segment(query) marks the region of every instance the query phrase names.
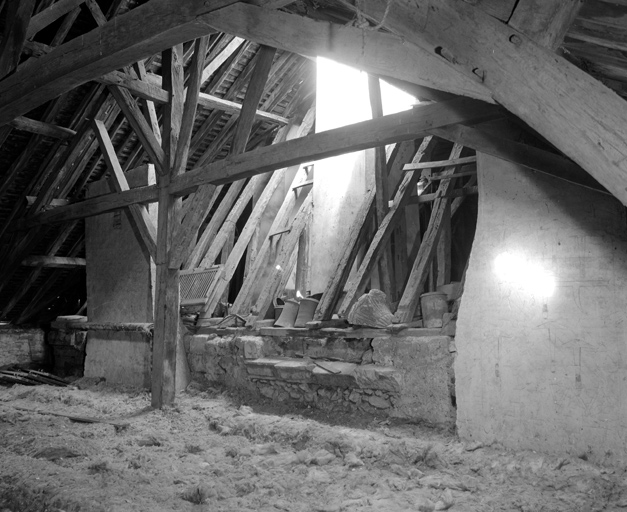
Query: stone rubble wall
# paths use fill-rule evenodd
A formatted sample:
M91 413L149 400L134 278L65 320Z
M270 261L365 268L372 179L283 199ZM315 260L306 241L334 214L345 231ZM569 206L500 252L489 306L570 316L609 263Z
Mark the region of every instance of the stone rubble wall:
M0 366L19 364L27 365L31 363L46 363L48 359L44 338L44 331L37 328L3 328L0 328Z
M255 336L227 334L186 335L185 344L193 380L206 384L219 384L250 391L279 402L297 402L328 411L358 411L424 422L439 426L452 427L455 423L453 364L454 345L450 336L405 337L392 335L375 339L359 339Z

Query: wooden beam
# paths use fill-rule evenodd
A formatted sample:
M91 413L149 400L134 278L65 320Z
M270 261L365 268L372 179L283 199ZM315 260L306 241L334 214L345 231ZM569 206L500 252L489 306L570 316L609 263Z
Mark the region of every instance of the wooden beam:
M454 187L455 179L441 181L438 193L441 197L437 199L433 207L429 224L419 248L417 256L414 261L406 286L396 312L396 323L404 323L411 322L413 318L435 253L437 249L438 241L448 214L450 219L450 199L446 197ZM455 144L451 153L451 159L458 157L463 146ZM454 166L446 168L446 173L453 174L455 170Z
M443 48L449 56L448 65L469 77L474 76L490 89L495 99L589 172L624 204L627 204L627 145L620 134L627 123L627 103L608 88L564 59L534 42L527 36L511 27L501 23L464 2L443 0L434 5L427 0L418 0L409 8L394 1L386 20L387 28L424 48ZM371 0L365 0L362 5L367 12L381 12L382 5ZM428 24L422 14L428 12Z
M73 130L37 120L27 118L22 116L19 116L11 121L10 126L16 129L49 137L66 140L75 136L76 132Z
M22 266L40 267L61 268L70 269L68 268L86 267L86 260L83 258L78 258L51 256L29 256L22 261Z
M261 46L257 55L257 61L255 65L255 69L247 89L245 98L235 131L230 153L234 156L244 152L249 138L259 102L263 93L276 51L275 47Z
M202 82L202 69L207 51L209 42L209 37L205 36L196 40L194 46L194 54L191 65L191 69L189 79L189 86L186 91L184 107L181 123L181 127L179 139L179 143L177 147L173 165L175 174L180 174L185 172L187 163L193 127L195 119L199 93Z
M144 80L132 78L127 74L119 71L113 71L100 76L94 80L107 85L115 85L126 88L134 95L147 100L163 104L169 102L169 96L167 92L160 87Z
M35 0L21 0L9 2L6 12L4 25L2 28L2 39L0 42L0 78L5 76L17 67L25 40L27 39L27 30L35 4Z
M94 130L98 139L103 156L110 172L112 188L118 192L128 191L130 188L118 160L112 143L104 123L98 120L93 120ZM138 204L133 204L128 207L129 214L129 219L134 231L139 235L138 241L146 250L150 257L154 260L156 256L156 242L157 234L155 225L146 208Z
M117 85L126 88L133 94L139 97L159 103L164 104L168 101L168 93L161 88L161 80L159 76L149 73L147 75L148 80L139 80L128 77L126 74L118 71L113 71L94 80L108 85ZM243 105L214 95L200 92L198 98L198 105L210 109L214 109L236 114L240 113ZM261 110L256 110L256 119L283 125L288 124L289 120L284 117L268 112Z
M106 24L107 20L106 16L104 14L100 8L96 0L85 0L85 4L88 9L91 13L98 26L102 26Z
M345 287L346 293L338 311L339 317L346 318L351 308L355 302L364 291L368 280L374 267L384 250L387 246L400 215L412 194L420 175L413 171L405 174L394 197L394 203L379 226L374 237L370 243L362 261L356 273L350 278ZM431 147L436 142L430 137L425 140L418 158L425 154L429 154Z
M311 213L313 204L313 195L309 193L300 207L291 225L291 229L281 242L275 262L269 269L268 277L265 281L260 294L255 304L254 309L257 318L264 318L273 300L279 292L279 288L282 281L289 277L296 259L295 250L297 246L300 235L305 227L308 223Z
M153 129L149 124L129 91L118 86L109 86L110 91L141 142L144 149L155 166L158 174L163 174L165 171L164 167L166 155L154 133Z
M223 269L213 282L207 301L207 311L213 311L217 305L219 299L228 290L228 286L236 271L242 257L259 224L262 216L274 193L280 184L282 184L285 177L286 170L282 169L274 172L269 181L264 188L258 200L255 204L247 221L225 262Z
M312 20L304 17L242 3L238 3L213 13L209 23L218 30L277 48L311 57L319 56L327 57L376 75L390 76L429 87L486 101L493 102L490 93L476 80L451 72L446 63L438 59L431 49L427 51L405 44L404 40L396 35L373 31L364 31L359 28Z
M213 238L209 247L199 266L203 268L208 268L214 265L228 240L235 232L236 228L236 224L248 204L263 184L265 177L261 175L251 178L235 201L228 209L228 214L221 227Z
M460 123L472 123L496 118L500 115L498 109L472 99L460 98L446 102L419 106L411 110L319 133L303 138L261 148L251 152L235 156L191 170L174 180L169 192L179 195L184 195L200 185L207 183L221 184L279 168L347 153L399 141L415 139L425 134L428 129Z
M46 9L33 16L28 25L28 29L26 34L26 38L29 39L36 35L39 31L73 10L81 4L82 4L84 0L60 0Z
M418 138L428 130L433 131L439 126L477 122L500 116L499 111L481 102L461 98L442 103L417 107L410 111L352 125L269 146L189 171L174 179L170 187L171 192L182 195L193 190L198 186L209 183L220 184L269 171L314 160L389 143ZM136 203L154 202L157 198L157 186L147 186L116 194L101 196L32 216L18 223L17 228L21 229L95 215L118 209Z
M524 33L537 43L551 50L555 51L561 44L567 32L583 4L583 0L519 0L513 13L508 22L510 26Z
M206 108L219 110L239 115L242 109L242 105L238 103L220 98L206 93L200 93L198 101L199 105ZM289 120L284 117L268 112L261 110L256 110L254 119L282 125L289 124Z
M142 111L152 130L158 143L162 143L159 119L156 110L155 102L145 98L142 107ZM133 68L139 80L145 83L147 74L145 67L144 61L140 60L133 65ZM168 96L168 102L169 100L169 95L166 91L166 96Z
M229 57L244 43L244 39L238 37L234 37L208 64L203 70L201 79L201 83L205 83Z
M499 137L489 132L477 128L458 125L439 128L431 130L431 133L440 137L473 149L478 152L485 153L516 164L522 165L534 170L548 174L561 179L599 190L605 190L594 178L574 162L562 156L525 144Z
M208 213L212 203L221 192L222 186L219 186L211 195L204 189L208 186L215 187L211 185L204 185L190 198L190 210L181 226L174 245L175 249L171 257L171 265L178 266L184 263L184 269L199 267L209 246L213 241L227 215L229 210L235 202L244 185L244 179L231 184L229 190L214 213L208 225L205 229L189 255L187 250ZM274 144L284 142L290 134L291 127L282 127L278 132L274 140ZM309 122L302 124L304 130L308 130L311 125L313 113L309 112L307 118ZM301 136L304 132L294 127L295 132Z
M385 146L378 146L374 148L374 164L375 202L376 220L377 226L381 225L389 209L388 204L389 198L387 165L386 158ZM378 268L379 280L381 289L391 301L395 300L396 291L395 287L394 274L391 246L385 246L378 262ZM368 74L369 97L373 119L379 118L383 116L383 112L381 90L379 78Z
M476 156L472 156L468 157L456 158L447 160L439 161L427 162L423 162L412 164L408 164L403 167L404 171L416 170L425 169L432 169L458 165L476 162Z
M184 268L189 269L200 267L210 245L213 241L231 209L235 203L245 185L245 180L241 180L231 184L202 234L189 255L187 250L193 237L197 232L208 213L209 209L220 194L222 187L217 188L213 185L204 185L187 201L191 201L190 211L182 221L181 228L178 232L173 248L170 264L175 268L179 266L185 261ZM198 198L198 194L204 195ZM208 189L205 187L213 187Z
M170 95L170 102L165 106L163 116L163 140L164 166L158 178L159 202L157 240L155 309L154 320L155 325L153 347L151 399L152 406L160 408L174 403L177 362L177 348L179 341L180 315L179 270L170 268L169 262L171 249L177 224L180 201L169 194L168 187L177 170L174 165L184 108L183 45L178 45L162 53L162 63L163 85Z
M121 209L133 204L139 204L155 202L158 200L158 189L156 185L134 188L126 192L106 194L65 206L60 206L22 219L16 223L16 230L27 229L43 225L52 224L85 218Z
M147 57L167 47L209 34L214 30L206 23L214 11L232 3L236 0L217 0L210 3L198 0L181 0L175 3L168 0L151 0L102 26L64 44L37 60L37 65L18 71L0 82L0 125L88 81ZM24 91L20 84L29 83L29 91Z

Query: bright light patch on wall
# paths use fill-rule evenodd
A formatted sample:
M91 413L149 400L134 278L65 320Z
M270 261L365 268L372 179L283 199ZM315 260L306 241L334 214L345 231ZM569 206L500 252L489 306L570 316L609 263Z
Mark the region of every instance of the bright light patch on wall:
M496 258L494 268L497 276L503 283L518 290L523 291L539 298L547 298L551 296L555 289L555 279L553 274L547 270L538 262L531 261L520 254L508 252L500 253Z

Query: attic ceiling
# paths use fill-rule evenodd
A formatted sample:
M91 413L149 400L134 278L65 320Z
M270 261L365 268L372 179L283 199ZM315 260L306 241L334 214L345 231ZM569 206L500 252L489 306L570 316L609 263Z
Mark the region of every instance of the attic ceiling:
M151 160L135 130L113 93L112 75L100 75L38 104L16 117L1 109L0 154L0 319L21 323L34 321L63 295L61 310L80 303L84 286L84 269L23 265L28 257L45 255L66 258L84 258L84 224L81 220L17 229L21 222L37 213L84 199L89 184L106 176L109 172L93 130L92 119L104 122L124 172ZM247 150L271 144L279 128L294 119L302 117L315 100L315 65L307 51L307 34L293 34L295 25L285 25L279 34L247 39L241 36L259 34L263 27L254 27L246 20L236 18L219 22L237 28L232 34L207 30L210 34L204 67L208 71L200 87L204 97L197 109L186 170L228 158L240 109L259 58L260 44L275 41L277 48L247 145ZM567 21L555 52L623 97L627 97L627 1L585 0ZM156 0L32 0L32 16L16 70L9 68L0 82L0 90L13 76L37 76L39 59L60 50L65 45L145 4L165 4ZM393 21L394 4L405 5L403 0L382 1L369 12L369 1L309 1L250 2L254 5L268 6L290 15L363 32L363 52L373 52L369 38L376 33L382 37L372 44L384 45L399 35L385 21ZM388 69L398 75L391 80L429 101L450 98L455 86L466 87L469 96L494 102L494 94L486 92L482 81L462 76L440 84L438 76L408 81L416 70L394 72L394 62L387 62ZM116 70L156 87L161 87L161 55L159 50L136 65ZM502 23L510 22L518 2L489 0L459 1L460 7L478 9ZM11 1L0 0L0 18L3 58L12 50L8 42L16 26L11 24ZM517 120L524 128L518 137L559 154L536 126ZM164 107L140 98L139 103L147 119L158 124ZM196 32L183 47L184 68L188 81ZM540 9L520 13L532 27L535 17L552 16ZM351 50L333 46L329 52L348 56ZM163 33L161 50L168 47L169 33ZM26 97L32 83L19 83ZM202 27L190 24L190 31L202 31ZM452 58L444 51L437 54L446 60ZM377 74L388 76L384 64ZM15 95L17 85L12 84L10 94ZM218 100L236 103L237 108ZM220 5L238 4L224 1Z

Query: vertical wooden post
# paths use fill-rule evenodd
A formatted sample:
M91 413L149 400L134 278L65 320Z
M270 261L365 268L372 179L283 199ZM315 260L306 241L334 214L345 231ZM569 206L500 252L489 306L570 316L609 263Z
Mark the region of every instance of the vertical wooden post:
M305 297L310 288L309 277L309 227L307 224L299 237L298 246L298 250L296 266L295 288Z
M385 146L381 146L374 149L375 156L374 168L376 193L375 200L377 228L381 225L389 209L388 203L389 199L389 193L387 167ZM380 286L389 299L393 301L396 297L393 262L390 244L384 249L378 264ZM371 75L368 76L369 93L373 119L383 116L381 91L379 78Z
M442 230L439 236L437 250L437 265L436 288L450 282L451 278L451 205L450 201L447 201L444 207L445 209L442 222Z
M174 160L179 139L184 101L183 60L183 46L179 45L162 53L163 87L171 93L170 102L165 105L163 117L163 150L165 157L162 167L164 171L158 175L159 196L156 269L156 290L154 328L152 382L152 407L160 407L174 403L175 393L177 344L179 335L180 296L179 291L179 269L169 269L169 258L177 217L177 210L180 206L180 201L169 194L169 185L174 175Z

